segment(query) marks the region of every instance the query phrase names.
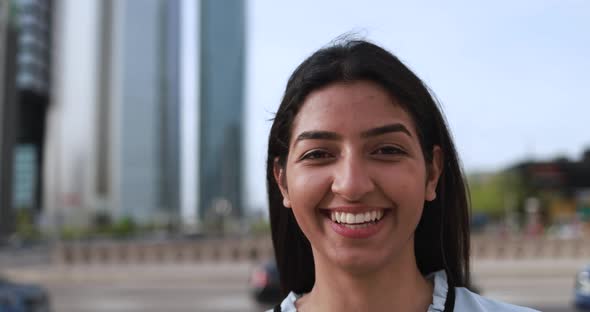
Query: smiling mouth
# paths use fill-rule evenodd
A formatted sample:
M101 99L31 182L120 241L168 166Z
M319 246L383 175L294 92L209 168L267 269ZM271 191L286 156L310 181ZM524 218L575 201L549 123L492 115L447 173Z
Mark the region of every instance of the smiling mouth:
M358 213L353 213L336 211L332 211L328 212L330 218L334 223L342 225L352 229L364 228L377 223L382 219L385 213L383 209L378 209L380 210L376 210Z

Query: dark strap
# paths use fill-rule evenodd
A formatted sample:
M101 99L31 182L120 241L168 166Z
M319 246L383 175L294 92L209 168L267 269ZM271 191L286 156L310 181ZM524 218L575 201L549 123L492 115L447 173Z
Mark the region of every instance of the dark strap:
M451 312L454 310L455 300L455 288L451 286L447 293L447 297L445 303L445 307L444 312ZM273 312L281 312L281 308L280 303L274 307Z
M454 310L455 300L455 287L450 287L447 292L447 299L446 297L444 312L451 312Z

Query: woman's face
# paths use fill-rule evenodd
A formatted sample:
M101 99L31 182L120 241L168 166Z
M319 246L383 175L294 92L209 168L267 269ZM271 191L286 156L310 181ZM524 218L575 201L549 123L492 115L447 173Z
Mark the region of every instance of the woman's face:
M306 99L292 125L290 147L285 167L281 167L275 161L275 175L284 198L284 206L291 208L300 227L312 245L314 258L351 269L366 269L383 266L401 255L413 252L413 235L421 216L425 200L433 200L440 171L441 157L439 147L433 150L433 162L431 166L426 165L413 121L400 104L378 85L370 82L361 81L350 83L336 83L311 93Z

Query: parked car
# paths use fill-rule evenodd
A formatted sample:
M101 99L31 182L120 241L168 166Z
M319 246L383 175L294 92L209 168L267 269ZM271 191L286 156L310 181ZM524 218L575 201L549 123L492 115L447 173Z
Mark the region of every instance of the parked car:
M249 282L254 299L260 303L269 304L273 305L278 303L282 300L280 284L279 273L275 261L268 261L254 268L250 276Z
M47 312L51 311L48 292L40 286L27 284L22 284L9 281L0 277L0 312Z
M576 274L574 292L574 303L577 308L583 310L590 310L590 265L583 268Z

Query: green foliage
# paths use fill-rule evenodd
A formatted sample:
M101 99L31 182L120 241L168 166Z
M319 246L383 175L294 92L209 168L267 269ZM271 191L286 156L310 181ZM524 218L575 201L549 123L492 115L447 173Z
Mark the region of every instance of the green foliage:
M137 225L131 217L124 217L121 219L113 225L112 231L112 235L117 238L124 238L129 237L137 233Z
M260 219L255 222L251 224L251 233L256 236L262 236L270 234L270 224L268 220L262 219Z
M507 209L513 209L518 210L525 196L526 190L520 178L516 173L508 171L503 172L487 174L471 174L468 178L473 212L483 213L493 217L498 217L503 215Z
M27 240L37 240L41 238L41 234L37 228L34 221L34 213L30 209L22 208L16 211L16 234L20 239Z
M64 227L60 230L59 235L60 239L65 240L70 240L85 239L91 237L92 235L90 230L78 227L66 226L68 227Z
M90 227L72 226L66 226L62 227L59 233L59 237L63 240L73 240L99 238L128 238L134 236L141 230L133 219L129 217L125 217L113 222L111 216L105 213L97 213L92 219Z

